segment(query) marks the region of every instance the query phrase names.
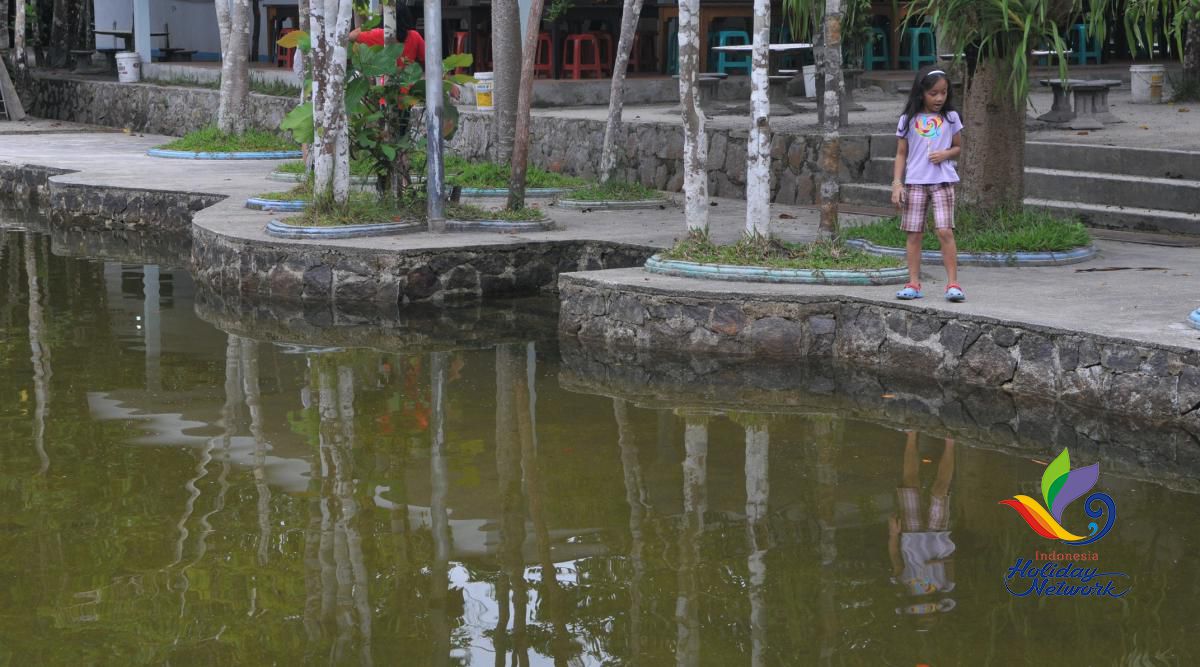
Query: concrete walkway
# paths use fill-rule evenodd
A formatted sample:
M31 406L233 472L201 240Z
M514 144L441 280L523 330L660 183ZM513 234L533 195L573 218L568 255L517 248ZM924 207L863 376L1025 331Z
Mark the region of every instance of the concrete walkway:
M557 240L590 239L663 247L685 232L682 210L588 213L551 209L551 215L562 228L551 232L520 234L477 233L444 235L424 234L330 242L284 241L265 236L264 225L275 215L243 208L246 197L287 187L266 179L277 161L192 161L149 158L144 150L170 140L165 137L89 131L76 125L77 133L46 136L35 132L11 133L0 142L0 161L77 170L54 180L114 187L221 194L229 198L195 215L195 223L222 234L277 244L328 245L389 250L455 248ZM1200 269L1196 269L1197 249L1111 241L1097 241L1100 257L1083 265L1035 268L965 268L959 274L970 300L954 306L939 298L944 285L942 267L928 267L925 285L928 297L914 305L938 309L954 309L988 317L1200 350L1200 333L1183 324L1189 312L1200 305ZM604 279L696 289L702 292L842 294L890 303L896 287L860 287L786 286L698 281L652 276L636 269L608 271ZM811 209L776 205L771 208L776 235L792 241L815 238L817 214ZM715 199L711 220L712 236L723 243L737 239L743 226L744 202Z

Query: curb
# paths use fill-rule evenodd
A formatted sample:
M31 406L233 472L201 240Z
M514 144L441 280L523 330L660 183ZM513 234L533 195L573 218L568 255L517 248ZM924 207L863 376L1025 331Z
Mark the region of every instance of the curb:
M902 267L869 271L837 270L769 269L736 265L708 264L676 260L666 260L656 254L647 261L644 268L651 273L696 279L795 284L853 285L857 286L901 284L908 280L907 268Z
M266 233L270 236L291 239L329 239L352 238L393 235L423 231L428 227L423 223L412 222L390 223L379 223L356 225L347 225L335 227L312 227L288 225L276 220L271 220L266 227Z
M246 208L263 211L292 212L298 212L303 211L307 204L305 200L272 200L257 198L249 198L245 203Z
M608 210L647 210L664 209L674 203L669 200L665 199L644 200L612 201L603 200L599 201L589 201L570 199L560 199L555 203L559 207L572 210L591 210L595 211Z
M276 171L271 172L268 176L268 180L279 182L292 183L299 183L303 181L303 175L294 173ZM374 186L374 181L368 177L360 176L351 176L351 185L357 185L359 186L368 185Z
M292 151L235 152L206 152L180 151L155 148L147 149L147 155L153 157L179 159L218 160L226 160L289 159L302 157L302 152L298 150Z
M1190 313L1188 318L1188 322L1193 328L1200 329L1200 309L1196 309Z
M1087 261L1095 257L1097 252L1094 246L1090 245L1059 252L976 253L958 252L957 257L958 266L1014 267L1031 266L1056 266L1073 264ZM863 239L850 239L845 241L846 245L858 248L871 254L896 257L905 257L906 249L884 246L879 246ZM924 250L921 255L922 262L941 262L941 256L939 251Z
M486 220L471 221L461 220L445 220L446 231L459 232L469 232L482 231L503 233L508 232L526 232L549 231L556 227L552 219L547 219L540 221L520 221Z
M461 196L474 197L507 197L509 194L509 188L472 188L464 187L461 191ZM568 193L572 190L568 188L527 188L525 193L527 197L551 197L560 196ZM453 187L453 184L448 183L447 188Z

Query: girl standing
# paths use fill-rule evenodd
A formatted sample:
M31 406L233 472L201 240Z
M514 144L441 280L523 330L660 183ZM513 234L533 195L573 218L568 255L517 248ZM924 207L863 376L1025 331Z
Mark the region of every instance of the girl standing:
M959 302L965 300L965 294L957 282L956 247L954 236L955 183L959 182L955 162L961 151L961 118L953 107L950 83L944 70L928 69L917 74L897 129L898 141L891 198L893 204L901 209L901 229L907 233L906 255L910 281L895 296L904 300L921 298L920 269L922 243L928 208L932 202L936 231L948 280L944 296L948 301Z

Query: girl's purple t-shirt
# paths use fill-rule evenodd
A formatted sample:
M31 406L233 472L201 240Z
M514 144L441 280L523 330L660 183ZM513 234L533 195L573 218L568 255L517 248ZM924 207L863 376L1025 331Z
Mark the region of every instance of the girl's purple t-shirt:
M929 152L950 149L954 135L963 129L958 113L951 111L944 117L939 114L918 114L905 133L906 125L909 125L907 116L901 116L897 129L897 137L907 138L908 146L905 181L908 184L934 184L959 182L954 160L948 160L934 165L928 158Z

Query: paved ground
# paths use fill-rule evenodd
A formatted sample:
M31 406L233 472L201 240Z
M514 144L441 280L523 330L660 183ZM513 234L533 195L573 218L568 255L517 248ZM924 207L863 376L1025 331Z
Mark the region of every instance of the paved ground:
M919 304L933 308L953 309L996 318L1200 349L1200 334L1183 323L1190 311L1200 305L1200 269L1196 268L1198 249L1098 240L1099 259L1069 267L962 269L960 278L970 298L965 304L951 305L939 299L944 283L941 266L929 267L925 280L928 297ZM83 132L47 137L29 132L6 136L0 144L0 161L77 169L75 173L56 177L71 182L122 187L228 194L228 199L196 215L196 222L223 233L265 240L264 226L273 214L252 211L242 207L245 197L281 187L266 178L277 161L238 161L218 162L159 159L145 156L145 150L169 138L106 132ZM561 229L546 233L510 234L483 233L439 235L424 233L388 238L338 241L346 246L404 249L531 242L548 239L600 239L665 246L683 233L684 223L680 208L661 211L599 214L551 210ZM654 277L637 270L609 272L611 279L655 283L681 288L693 283L699 290L844 294L890 302L896 287L818 287L727 284ZM815 236L816 212L802 207L772 206L776 234L786 239L803 240ZM744 202L721 199L712 209L711 232L718 241L732 241L742 232ZM46 129L85 129L63 124L48 124ZM312 241L271 241L275 243L319 244Z

